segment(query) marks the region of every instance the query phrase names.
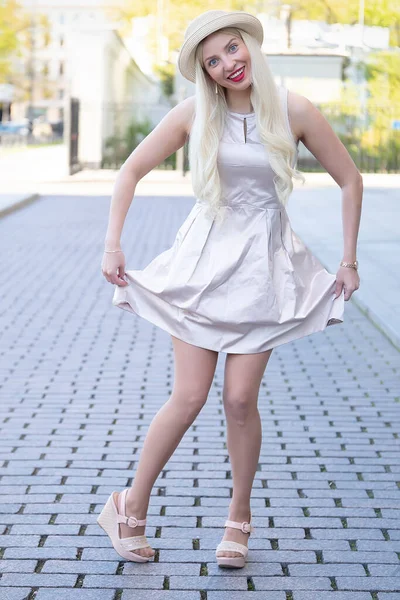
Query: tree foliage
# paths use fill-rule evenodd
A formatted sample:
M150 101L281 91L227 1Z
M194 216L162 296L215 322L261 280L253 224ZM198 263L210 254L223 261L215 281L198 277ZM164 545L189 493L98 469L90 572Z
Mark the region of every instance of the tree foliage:
M130 0L114 0L115 8L111 10L111 15L122 23L129 23L133 17L152 15L157 15L160 7L162 14L163 33L168 39L171 50L178 50L183 41L184 32L189 22L202 12L216 8L215 2L208 0L143 0L139 3L134 3ZM340 23L356 24L359 20L360 0L316 0L312 2L308 0L282 0L280 5L274 0L267 0L261 3L257 0L219 0L217 9L226 10L244 10L252 13L265 12L278 17L282 5L290 5L290 19L306 19L323 21L329 24ZM368 26L380 26L390 28L391 45L400 46L400 0L365 0L364 23ZM154 31L154 37L159 32Z
M0 4L0 83L6 82L11 72L11 58L18 50L20 43L19 33L27 26L27 19L22 9L17 0L3 0Z

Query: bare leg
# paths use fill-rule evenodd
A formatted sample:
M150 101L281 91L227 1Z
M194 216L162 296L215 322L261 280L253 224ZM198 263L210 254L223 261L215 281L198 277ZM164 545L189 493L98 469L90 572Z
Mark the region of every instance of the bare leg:
M233 494L229 508L229 519L235 521L248 522L250 518L250 499L253 482L258 463L262 438L262 430L260 416L257 406L259 390L263 374L273 349L261 353L251 354L228 354L226 358L223 397L227 426L227 444L232 468L233 488ZM223 539L247 545L248 541L248 534L236 529L226 527ZM218 551L217 556L240 556L238 552Z
M218 352L198 347L184 342L172 336L175 360L174 384L172 393L168 401L162 406L153 419L148 430L139 459L133 484L127 495L126 515L135 515L138 519L145 519L147 512L152 488L161 471L173 453L185 433L195 419L206 402L213 379L218 358ZM143 535L145 528L141 527L132 528L126 525L120 524L120 537ZM143 556L153 556L155 551L147 547L134 551ZM120 494L115 493L115 503Z

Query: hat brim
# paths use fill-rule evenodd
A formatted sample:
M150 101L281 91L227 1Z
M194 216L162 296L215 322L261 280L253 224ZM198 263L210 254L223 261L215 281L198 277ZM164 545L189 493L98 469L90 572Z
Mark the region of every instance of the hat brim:
M262 24L257 17L248 13L239 12L222 15L215 18L197 29L182 45L178 58L178 67L182 75L187 79L195 84L195 52L198 45L204 38L224 27L234 26L245 31L256 38L261 47L264 37Z

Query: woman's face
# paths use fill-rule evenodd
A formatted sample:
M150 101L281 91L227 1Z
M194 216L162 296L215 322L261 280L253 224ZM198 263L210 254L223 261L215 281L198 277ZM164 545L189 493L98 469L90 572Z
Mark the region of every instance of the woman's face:
M204 69L215 82L229 89L245 90L251 83L250 76L251 61L249 52L242 38L231 33L221 32L216 32L206 37L203 43L203 61ZM240 70L239 75L233 79L228 77Z

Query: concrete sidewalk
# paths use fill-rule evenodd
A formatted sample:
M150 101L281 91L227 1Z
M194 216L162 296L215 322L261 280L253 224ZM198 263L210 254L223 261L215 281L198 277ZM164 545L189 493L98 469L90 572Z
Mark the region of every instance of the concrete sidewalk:
M100 273L104 231L109 208L109 195L95 197L77 196L46 197L0 220L3 302L0 314L0 597L9 600L235 600L283 600L396 600L400 595L399 410L399 353L352 302L345 303L345 322L273 350L260 390L259 408L263 429L262 448L252 492L253 533L249 540L249 559L245 568L234 572L217 568L214 551L222 537L232 490L232 468L228 458L223 401L225 355L220 354L208 401L155 482L149 506L147 536L157 553L154 564L125 563L95 521L110 493L132 485L148 424L172 392L174 362L170 335L150 323L111 305L113 288ZM123 239L128 268L141 268L172 243L177 229L193 205L192 197L137 196L128 214ZM18 269L18 284L10 280L9 267Z
M39 194L20 193L18 194L0 194L0 217L4 216L21 208L39 198Z

